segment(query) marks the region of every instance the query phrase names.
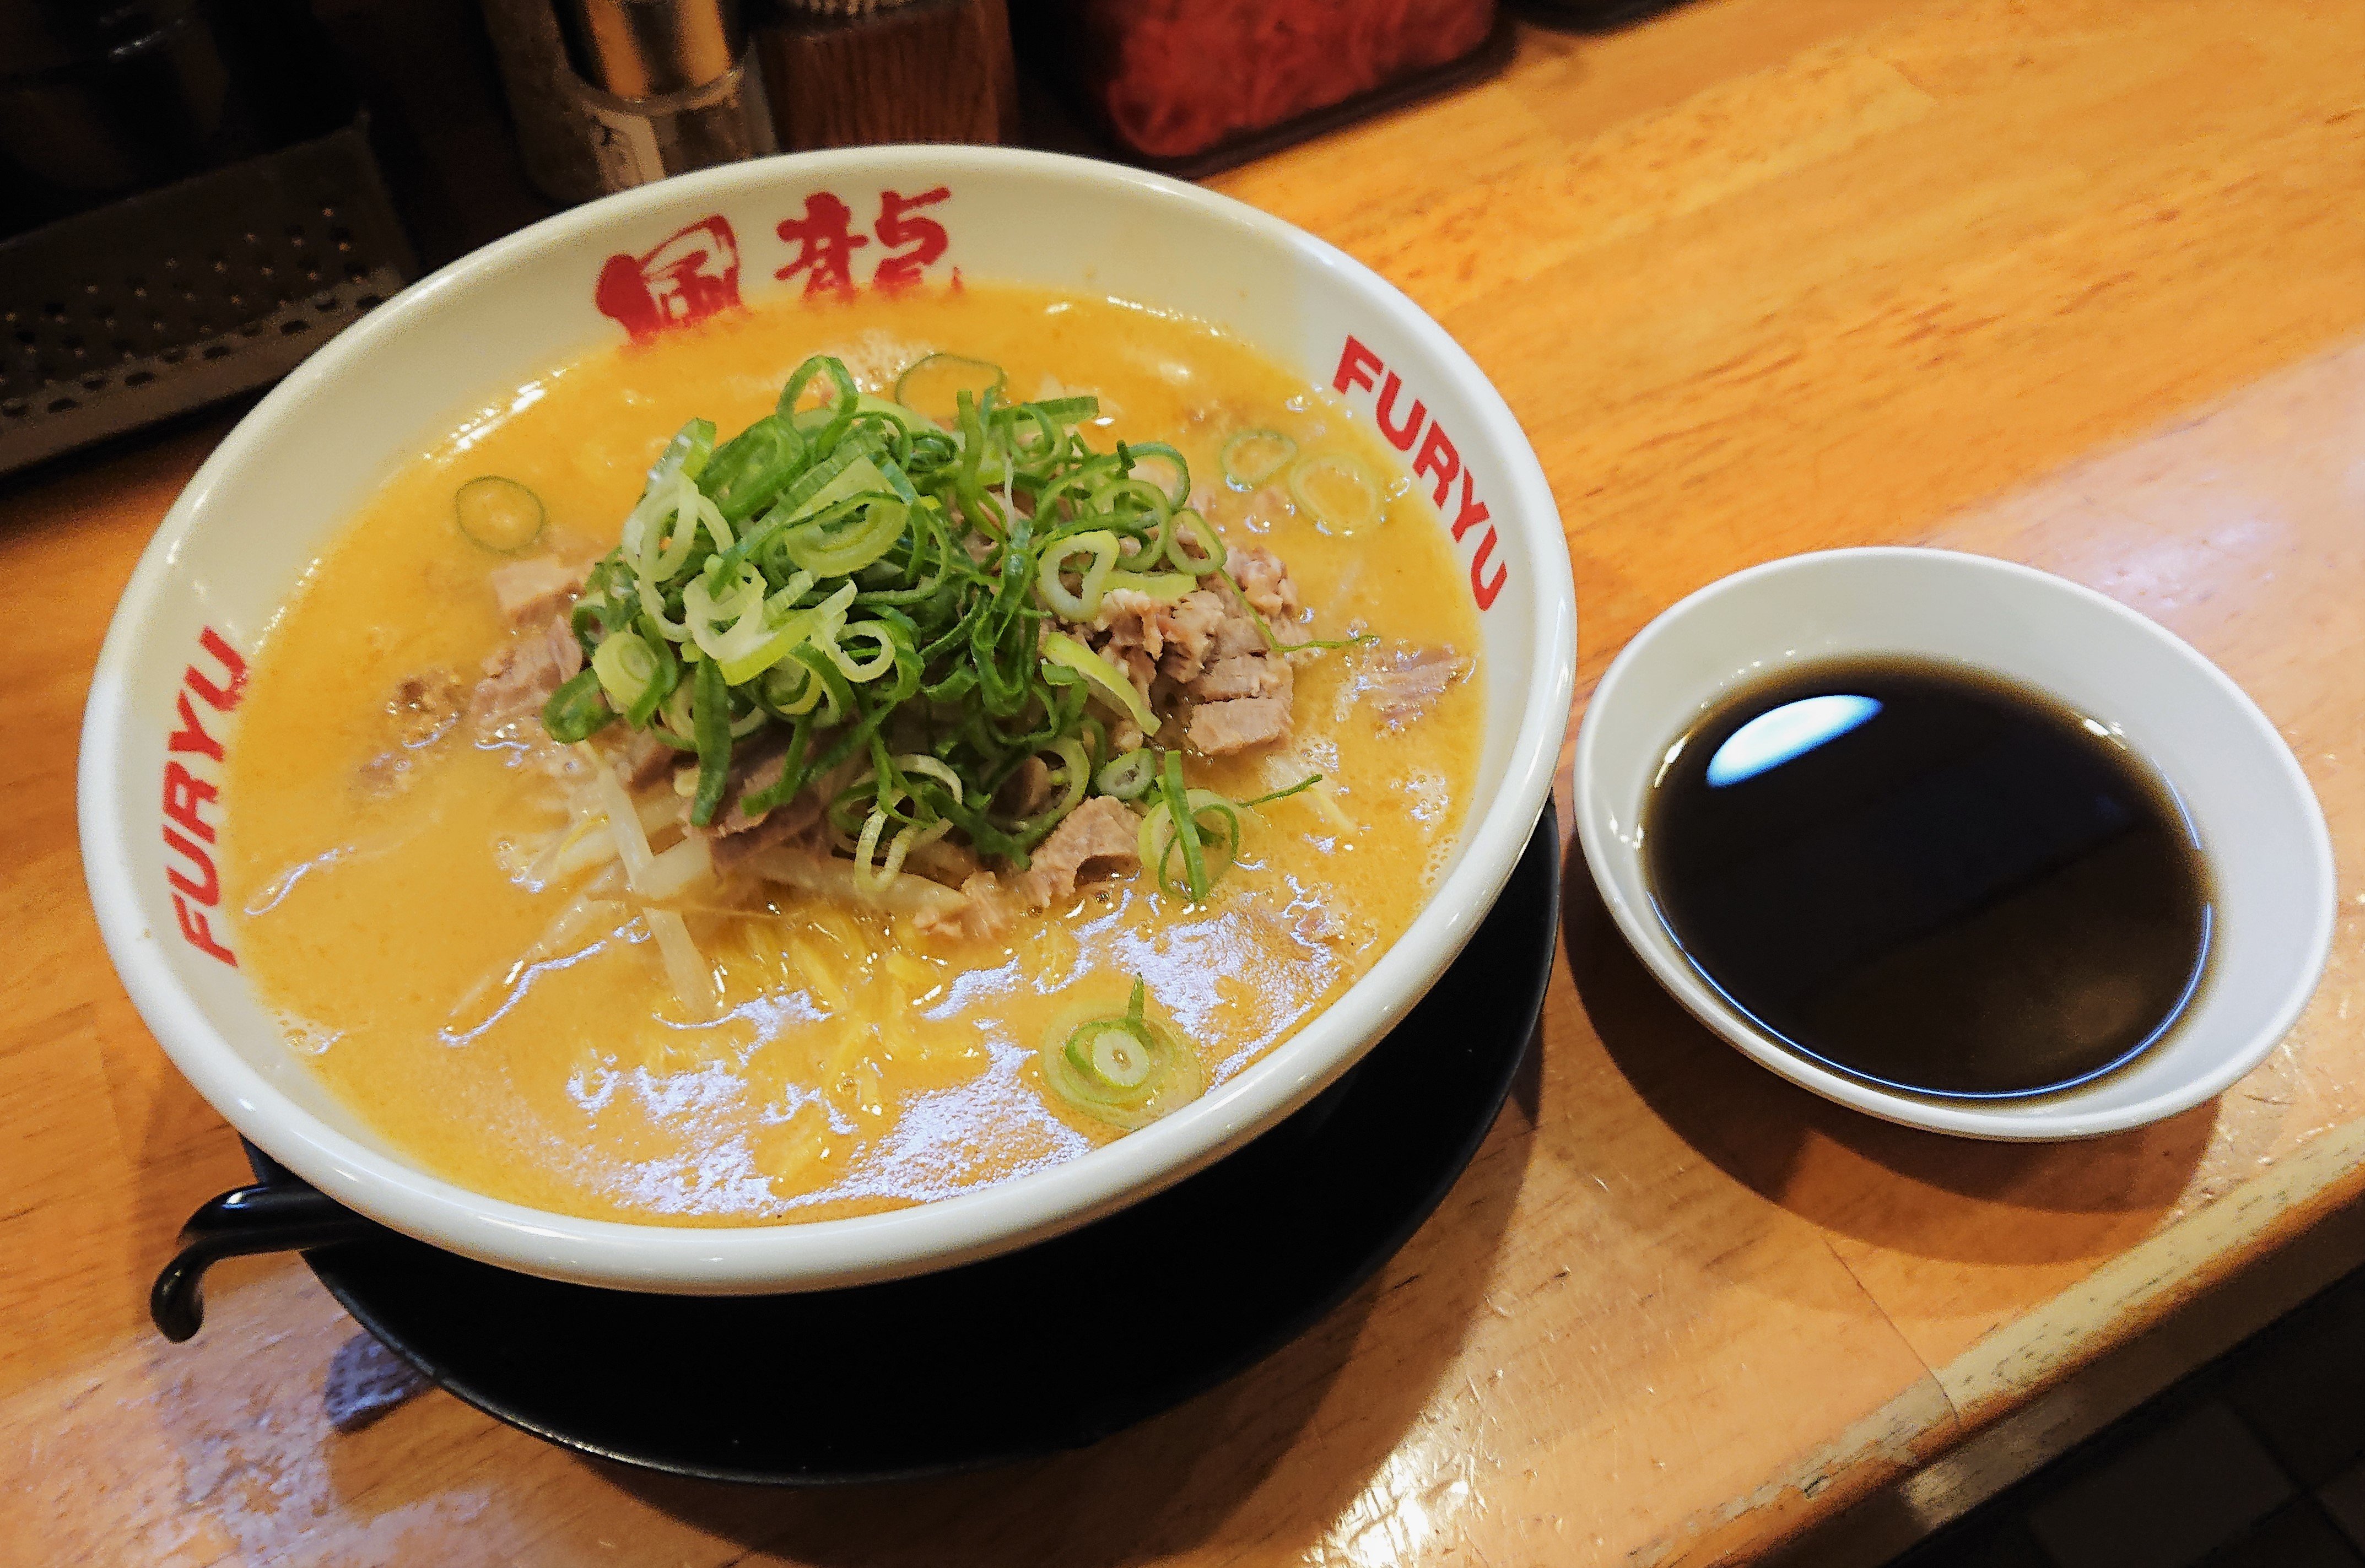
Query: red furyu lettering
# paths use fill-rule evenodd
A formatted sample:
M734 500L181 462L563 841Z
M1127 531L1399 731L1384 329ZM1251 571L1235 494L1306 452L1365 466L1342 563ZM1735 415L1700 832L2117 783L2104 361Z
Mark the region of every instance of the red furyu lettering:
M1491 581L1485 577L1485 569L1496 541L1496 532L1491 525L1483 536L1472 560L1470 575L1474 595L1478 609L1483 611L1488 610L1505 585L1508 575L1507 566L1497 563Z
M595 307L624 327L633 342L644 342L668 329L689 326L739 305L740 258L734 234L728 221L718 213L685 227L644 255L615 254L606 259L595 286Z
M848 295L853 291L852 252L871 243L869 238L851 232L852 212L839 197L826 191L807 196L803 219L784 219L777 226L779 239L800 245L797 255L775 274L783 282L801 272L806 274L805 298L826 294Z
M167 866L168 880L174 889L198 903L210 907L219 904L220 893L219 880L216 865L207 850L166 826L162 832L165 843L184 857L203 874L202 883L193 881L177 868Z
M224 760L224 746L201 724L192 695L219 713L228 713L241 701L248 674L247 661L219 632L208 626L200 633L200 648L222 671L219 682L193 663L184 667L184 689L175 695L179 727L169 734L161 795L163 844L187 864L185 869L167 857L165 869L181 933L194 947L233 968L237 958L215 932L204 910L219 904L222 890L217 865L206 846L218 841L217 826L207 819L206 809L219 801L219 784L197 776L180 759L185 756L203 756L219 765Z
M1441 423L1432 422L1411 470L1416 479L1424 474L1432 475L1436 480L1432 502L1441 509L1447 504L1452 481L1461 472L1461 464L1457 449L1442 430Z
M1458 545L1473 529L1489 521L1489 508L1477 498L1475 480L1454 443L1417 397L1410 398L1410 411L1400 423L1395 417L1399 401L1409 396L1400 375L1386 368L1381 358L1352 335L1347 337L1332 384L1342 396L1354 386L1376 391L1373 411L1377 429L1400 452L1412 452L1417 439L1420 442L1410 469L1414 477L1432 480L1432 499L1441 512L1448 509L1455 479L1461 482L1461 499L1451 526L1452 537ZM1469 567L1470 580L1477 609L1489 610L1508 582L1508 564L1492 561L1499 534L1490 523L1480 536Z
M240 700L247 677L247 663L210 625L202 631L200 645L219 662L226 674L226 683L218 686L193 665L185 667L185 685L219 712L229 712Z
M206 756L218 763L224 761L224 752L220 743L206 733L198 720L186 692L177 693L176 701L182 727L170 734L167 750L173 753L193 753Z
M219 798L216 786L194 777L179 760L170 760L163 778L163 808L166 817L180 824L207 843L216 842L216 832L212 824L204 820L200 807Z
M1375 376L1384 367L1379 357L1351 334L1346 338L1341 356L1334 379L1334 389L1343 395L1353 386L1368 389L1375 386Z
M880 217L874 230L881 245L891 249L912 244L913 250L882 256L873 275L874 286L886 291L921 283L926 268L941 257L948 248L949 237L942 225L930 218L910 217L911 212L950 199L949 186L940 185L907 197L889 189L881 192Z
M1389 372L1375 406L1375 421L1381 432L1400 451L1409 450L1427 416L1426 406L1416 398L1408 419L1400 428L1393 423L1390 413L1402 388L1401 380L1395 373Z
M237 960L233 953L217 939L204 913L191 908L182 896L174 895L173 901L182 935L190 944L230 967L237 968Z
M1485 504L1475 501L1473 476L1466 471L1462 475L1463 493L1460 508L1452 530L1452 537L1458 544L1473 526L1488 519L1489 513Z

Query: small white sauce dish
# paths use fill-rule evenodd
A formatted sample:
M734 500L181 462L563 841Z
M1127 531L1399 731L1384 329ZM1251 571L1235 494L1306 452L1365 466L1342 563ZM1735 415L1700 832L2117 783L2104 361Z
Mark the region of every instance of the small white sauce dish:
M2164 628L2102 595L2032 567L1971 554L1917 548L1863 548L1806 554L1767 563L1711 584L1664 612L1625 647L1593 694L1579 734L1574 783L1578 834L1593 877L1620 930L1659 980L1696 1016L1762 1066L1818 1094L1879 1118L1943 1133L2000 1140L2068 1139L2108 1134L2164 1119L2214 1097L2259 1063L2288 1030L2315 990L2327 956L2337 902L2336 871L2323 813L2297 762L2271 722L2226 675ZM2034 688L2115 734L2169 786L2188 813L2211 877L2214 923L2211 960L2199 991L2164 1037L2131 1062L2090 1081L2030 1098L1977 1100L1925 1095L1867 1081L1811 1060L1766 1034L1704 979L1660 921L1646 883L1640 822L1667 748L1732 691L1794 667L1836 659L1903 655L1965 666Z

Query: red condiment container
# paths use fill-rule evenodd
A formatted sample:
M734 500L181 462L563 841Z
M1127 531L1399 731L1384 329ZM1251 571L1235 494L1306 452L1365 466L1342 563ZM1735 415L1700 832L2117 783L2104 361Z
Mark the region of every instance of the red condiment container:
M1031 40L1038 50L1053 45L1065 60L1052 62L1104 129L1127 153L1161 165L1195 160L1204 170L1326 129L1354 114L1382 108L1499 63L1509 44L1508 26L1498 31L1496 0L1042 0Z

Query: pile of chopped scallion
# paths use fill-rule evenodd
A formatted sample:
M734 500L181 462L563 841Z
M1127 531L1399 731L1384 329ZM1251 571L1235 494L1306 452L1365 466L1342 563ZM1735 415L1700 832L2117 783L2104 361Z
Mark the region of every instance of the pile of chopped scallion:
M863 754L868 766L827 807L864 887L883 887L914 849L958 831L976 852L1014 868L1092 791L1148 803L1141 853L1166 891L1201 901L1239 846L1239 810L1310 787L1319 777L1249 802L1184 787L1178 756L1136 744L1119 753L1090 698L1153 735L1160 723L1122 669L1056 624L1090 622L1113 588L1172 601L1216 577L1249 611L1213 527L1187 504L1191 478L1182 454L1162 442L1095 453L1077 428L1099 415L1091 396L1005 403L999 371L945 355L920 362L897 383L897 401L862 393L839 359L815 355L789 377L775 410L718 447L711 420L691 420L663 452L614 551L593 567L571 621L589 664L549 699L542 720L555 740L579 743L618 720L697 758L690 822L709 826L723 801L734 745L769 726L787 731L786 764L777 782L739 801L749 817L777 808ZM943 378L944 364L992 374L957 391L949 431L901 401L915 379ZM1006 781L1037 756L1049 767L1051 798L1034 814L1014 818L995 805ZM1274 651L1337 644L1282 644L1256 615Z

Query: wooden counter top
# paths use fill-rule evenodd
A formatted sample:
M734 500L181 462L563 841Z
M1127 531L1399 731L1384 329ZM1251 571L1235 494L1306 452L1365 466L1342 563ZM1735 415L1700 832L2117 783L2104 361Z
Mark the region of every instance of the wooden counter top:
M956 1481L801 1495L686 1486L590 1465L431 1394L352 1437L325 1428L321 1372L353 1327L293 1260L224 1265L203 1336L171 1348L145 1327L144 1288L191 1207L244 1177L233 1139L144 1033L100 951L75 853L72 756L87 676L114 599L151 528L226 425L215 421L0 489L0 666L19 677L0 719L0 918L11 960L0 976L0 1561L197 1564L1252 1563L1698 1563L1744 1558L2000 1415L2365 1184L2365 1050L2357 1007L2365 901L2365 22L2348 0L1709 0L1603 39L1530 32L1500 80L1227 175L1221 187L1342 244L1404 286L1473 351L1533 435L1567 520L1582 618L1583 690L1645 620L1686 591L1754 561L1823 545L1900 540L1978 549L2062 571L2157 617L2225 666L2282 727L2325 801L2340 857L2344 910L2326 984L2284 1047L2220 1101L2139 1134L2052 1148L1969 1145L1869 1123L1788 1088L1687 1022L1617 941L1573 860L1564 951L1532 1077L1444 1206L1380 1277L1309 1336L1216 1392L1089 1451Z

